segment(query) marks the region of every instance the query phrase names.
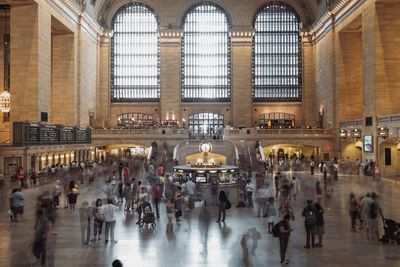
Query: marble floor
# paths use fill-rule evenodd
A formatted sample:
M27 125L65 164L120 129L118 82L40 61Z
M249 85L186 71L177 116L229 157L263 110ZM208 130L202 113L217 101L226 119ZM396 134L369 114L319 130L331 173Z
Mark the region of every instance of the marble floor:
M121 209L117 211L116 237L118 244L106 246L102 243L83 247L81 243L78 211L72 212L62 209L58 209L57 231L59 235L49 238L48 266L64 267L75 266L111 266L111 262L118 257L126 266L155 267L199 266L234 267L279 266L279 240L268 234L265 219L256 218L256 210L245 208L232 208L227 213L226 224L215 223L216 210L211 207L205 208L197 207L184 215L184 219L181 225L174 225L174 235L165 234L166 217L164 207L156 230L141 232L135 224L137 215L126 215ZM383 245L376 241L367 241L365 233L350 233L350 221L347 210L348 193L353 192L359 195L369 191L377 192L386 217L400 220L400 183L396 184L391 180L372 181L370 177L340 176L339 181L335 186L332 199L325 204L325 226L324 247L307 250L303 248L305 244L305 232L300 214L306 199L313 197L313 186L319 175L312 177L305 173L295 174L301 181L301 192L294 206L296 219L292 224L294 230L290 238L287 256L290 260L289 266L322 266L326 267L363 266L400 266L400 245ZM24 222L10 224L6 213L8 206L7 196L10 185L1 188L0 217L0 266L33 266L32 245L34 221L34 207L36 203L36 195L48 189L52 185L45 185L35 188L29 188L24 191L26 200ZM104 197L101 189L104 185L104 179L98 179L93 186L82 186L77 206L84 201L92 201L98 197ZM261 235L261 239L257 240L255 251L246 257L240 242L244 234L248 232ZM254 243L251 239L246 243L250 251Z

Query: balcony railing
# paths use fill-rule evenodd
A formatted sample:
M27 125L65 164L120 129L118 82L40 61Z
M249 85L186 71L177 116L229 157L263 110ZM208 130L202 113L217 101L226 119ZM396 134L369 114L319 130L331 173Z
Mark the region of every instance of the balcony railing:
M327 135L331 136L332 134L332 129L305 129L307 128L301 129L294 128L292 129L264 129L248 128L245 128L241 129L225 129L224 131L224 135L227 136L241 136L245 137L247 135L254 135L261 136L261 137L266 135L268 136L279 135L298 135L311 136L309 135L318 136L327 136Z

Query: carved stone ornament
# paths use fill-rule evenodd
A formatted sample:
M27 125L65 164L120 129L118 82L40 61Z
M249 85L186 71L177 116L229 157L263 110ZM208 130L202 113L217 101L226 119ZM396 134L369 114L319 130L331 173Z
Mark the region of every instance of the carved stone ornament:
M78 2L80 6L82 9L83 10L87 9L86 8L86 2L88 1L84 0L79 0Z

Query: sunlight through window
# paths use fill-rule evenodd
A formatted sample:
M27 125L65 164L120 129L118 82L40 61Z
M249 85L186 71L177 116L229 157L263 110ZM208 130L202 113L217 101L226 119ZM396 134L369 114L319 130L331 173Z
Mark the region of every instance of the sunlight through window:
M298 17L294 10L288 6L282 3L272 3L260 10L256 15L254 25L256 31L253 40L253 101L301 101L302 77L302 61L300 27L300 22Z
M112 56L111 98L113 102L144 101L158 101L160 93L159 44L159 38L158 31L159 25L158 20L154 12L148 7L139 3L127 5L118 11L113 20Z
M184 30L182 52L182 101L230 101L230 42L228 32L229 25L227 17L224 11L216 5L207 2L194 7L188 12L184 21Z

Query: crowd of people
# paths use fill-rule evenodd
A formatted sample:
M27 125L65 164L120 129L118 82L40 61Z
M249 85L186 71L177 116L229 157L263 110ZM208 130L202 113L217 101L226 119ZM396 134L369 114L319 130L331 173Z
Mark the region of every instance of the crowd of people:
M75 164L66 168L62 166L49 167L49 173L55 181L53 189L45 192L38 197L37 204L33 253L41 264L45 264L47 251L46 244L49 235L57 235L55 224L57 217L56 209L62 205L74 214L80 193L80 185L85 181L89 185L101 177L107 177L96 199L81 202L78 209L81 229L81 242L83 246L98 245L104 236L104 245L118 243L115 236L116 218L116 211L122 208L126 214L137 214L136 224L142 227L147 223L148 213L153 214L153 219L150 223L158 220L165 209L166 219L166 233L170 235L174 234L174 219L176 224L182 224L184 213L195 208L194 201L202 200L199 186L189 176L176 180L168 173L164 164L146 163L144 159L136 160L111 158L101 164ZM236 208L255 209L257 217L265 219L268 233L275 237L279 238L281 263L289 263L286 255L290 234L293 230L290 223L296 218L292 206L302 192L301 179L295 174L305 167L303 162L298 163L299 157L294 159L293 172L281 172L279 166L275 172L273 161L266 166L263 172L241 172L237 179L239 199ZM314 175L317 165L321 174L315 183L313 198L306 199L307 204L300 215L304 218L305 245L306 249L323 247L324 225L324 207L328 209L329 198L332 194L334 185L338 180L339 166L336 159L329 166L322 160L318 165L312 157L309 163L310 176ZM352 232L365 230L369 239L379 239L379 218L383 218L382 210L377 200L377 194L372 192L358 198L354 193L350 194L348 205ZM203 202L204 207L210 204L217 209L215 216L217 223L225 223L227 212L232 206L228 194L220 188L217 179L211 179L210 184L211 203ZM24 204L23 182L20 187L13 189L10 198L10 219L13 223L23 220ZM32 175L34 171L30 170L32 186L36 185Z

